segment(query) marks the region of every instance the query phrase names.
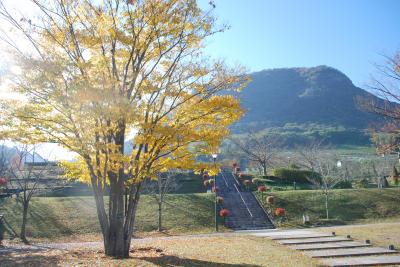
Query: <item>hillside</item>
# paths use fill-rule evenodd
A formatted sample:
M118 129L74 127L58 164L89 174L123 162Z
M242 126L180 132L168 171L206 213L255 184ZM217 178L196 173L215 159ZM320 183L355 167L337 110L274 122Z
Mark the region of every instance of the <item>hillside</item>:
M249 127L260 129L283 126L288 123L301 124L314 124L334 126L339 126L356 129L365 129L372 123L378 120L377 116L368 113L359 109L356 102L356 96L371 97L376 98L371 94L355 86L347 76L334 68L323 66L309 68L290 68L265 70L251 74L252 82L239 95L243 107L247 110L246 114L233 129L237 132Z
M344 189L334 190L330 196L329 211L331 219L333 219L332 224L348 224L387 221L398 221L400 211L399 200L400 202L399 188L391 189ZM268 195L273 195L275 198L274 208L279 207L285 208L287 215L285 219L284 226L289 227L295 227L302 226L302 218L303 214L309 215L312 223L314 224L325 217L324 199L324 195L317 191L313 190L297 190L295 191L285 191L269 193ZM259 199L267 209L270 207L258 192Z

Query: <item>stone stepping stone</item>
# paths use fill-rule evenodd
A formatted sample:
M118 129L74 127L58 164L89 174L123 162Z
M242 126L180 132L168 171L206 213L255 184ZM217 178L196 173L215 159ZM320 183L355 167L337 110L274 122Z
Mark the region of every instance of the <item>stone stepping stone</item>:
M334 237L334 236L330 234L320 233L315 233L310 234L294 235L283 235L270 237L270 239L275 240L281 240L298 239L314 238L329 237Z
M325 259L321 260L322 263L328 266L372 266L391 265L400 264L400 256L398 255L387 255L381 256L383 255L379 256L373 256L355 257L335 258Z
M364 247L368 247L372 245L370 244L353 241L345 241L343 242L337 242L319 243L305 244L295 245L289 246L290 248L298 250L311 250L330 249L351 248Z
M397 251L393 250L389 250L384 248L376 247L359 247L361 248L357 248L335 249L321 250L309 251L305 251L304 253L309 256L315 258L335 257L352 256L374 255L379 254L388 254L397 253Z
M279 240L278 241L280 244L291 245L303 244L318 243L339 242L347 242L352 241L352 239L344 237L340 237L332 236L330 237L308 238L297 239Z

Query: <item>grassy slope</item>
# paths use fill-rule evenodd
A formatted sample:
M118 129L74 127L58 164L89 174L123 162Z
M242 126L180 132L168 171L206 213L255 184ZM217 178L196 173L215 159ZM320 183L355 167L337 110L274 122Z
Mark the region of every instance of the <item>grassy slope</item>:
M92 234L99 233L99 228L94 200L93 197L34 197L31 204L30 213L27 229L28 236L35 237L50 238L69 235L86 234ZM213 194L182 194L180 195L168 195L164 209L164 227L168 229L171 233L192 232L204 232L211 231L213 224ZM140 231L151 231L157 229L157 204L151 196L143 195L140 201L137 217L137 229ZM0 213L4 213L7 219L14 229L18 230L20 223L20 205L16 203L15 199L9 199L4 203L0 202Z
M347 224L348 223L357 223L369 221L378 221L382 219L400 217L400 189L361 189L357 190L349 189L343 189L341 190L334 190L330 198L330 218L337 219L339 223ZM299 191L286 191L269 193L264 195L275 195L275 201L274 208L278 207L282 207L286 209L287 219L285 226L298 226L302 224L302 215L305 213L310 215L312 222L325 217L324 196L318 191L313 191L307 190ZM267 206L264 199L264 205Z

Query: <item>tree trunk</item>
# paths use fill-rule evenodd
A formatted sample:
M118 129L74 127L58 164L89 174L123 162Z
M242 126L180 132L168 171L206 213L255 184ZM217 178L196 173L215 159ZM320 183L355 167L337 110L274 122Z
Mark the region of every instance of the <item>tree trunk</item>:
M263 172L263 176L267 176L267 168L266 164L262 164Z
M158 231L161 232L162 230L162 201L159 201L158 204Z
M26 237L26 228L27 218L29 203L24 201L23 206L22 222L20 234L20 238L24 243L28 243L28 241Z
M329 199L328 197L328 193L325 193L325 203L326 215L326 219L329 219L329 210L328 203Z
M116 175L109 174L111 180L110 187L109 210L109 230L105 237L106 241L105 254L109 256L120 258L125 258L129 256L129 246L127 249L125 246L126 236L124 236L124 221L125 217L124 196L124 192L125 188L123 180Z

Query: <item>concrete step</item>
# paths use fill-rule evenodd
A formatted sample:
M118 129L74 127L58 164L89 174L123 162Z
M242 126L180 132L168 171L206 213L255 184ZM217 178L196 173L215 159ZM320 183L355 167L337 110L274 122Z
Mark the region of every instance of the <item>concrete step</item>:
M327 259L323 259L322 262L324 265L331 266L372 266L393 265L400 264L400 256L398 255L386 255L382 256L373 256L355 257L333 258Z
M290 248L298 250L310 250L329 249L352 248L363 247L367 247L371 246L371 244L363 243L355 241L345 241L343 242L338 242L318 243L306 244L294 245L290 246Z
M350 238L342 237L330 236L332 237L324 237L308 238L294 239L278 240L279 244L292 245L305 244L320 243L339 242L345 242L354 241Z
M292 235L288 236L289 235L284 236L286 235L274 236L270 238L273 240L283 240L298 239L315 238L328 237L332 237L334 236L330 234L320 233L314 233L312 234Z
M349 256L363 256L370 255L385 254L389 254L398 253L397 251L393 250L389 250L385 248L375 247L363 247L359 248L352 248L340 249L336 249L309 251L303 252L307 255L314 258L340 257Z

